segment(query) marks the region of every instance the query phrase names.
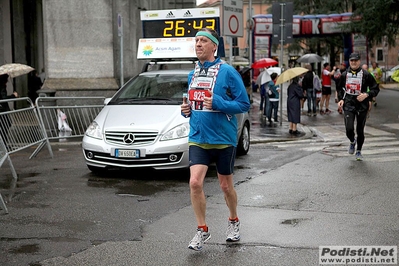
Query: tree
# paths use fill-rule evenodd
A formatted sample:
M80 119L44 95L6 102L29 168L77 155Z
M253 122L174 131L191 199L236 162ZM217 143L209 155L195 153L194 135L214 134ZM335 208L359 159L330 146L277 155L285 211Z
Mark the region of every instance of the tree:
M327 14L353 12L353 18L358 18L349 23L345 29L349 31L358 33L366 36L370 43L383 43L385 37L389 46L395 46L396 39L399 35L399 6L399 0L315 0L291 0L294 5L294 13L299 14ZM289 2L290 0L285 0L278 1L272 0L266 0L270 5L274 2Z
M399 23L399 0L353 0L353 15L361 18L348 25L351 31L359 33L367 37L368 41L371 43L383 43L384 37L387 37L387 43L391 46L395 46L396 40L399 34L399 27L397 26Z

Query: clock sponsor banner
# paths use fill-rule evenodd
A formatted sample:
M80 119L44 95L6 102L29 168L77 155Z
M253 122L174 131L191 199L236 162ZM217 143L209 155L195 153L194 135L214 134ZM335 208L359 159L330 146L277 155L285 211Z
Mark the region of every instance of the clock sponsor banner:
M174 9L142 11L140 13L141 19L142 21L147 20L161 20L187 18L198 18L215 17L219 17L219 8L189 8L187 9Z
M195 49L195 39L190 37L191 38L166 38L140 39L137 52L137 59L154 59L187 58L196 58Z
M203 28L208 28L214 30L220 34L219 21L219 9L215 8L194 8L192 9L178 9L164 10L142 11L140 12L143 32L143 38L177 38L194 37L199 30Z

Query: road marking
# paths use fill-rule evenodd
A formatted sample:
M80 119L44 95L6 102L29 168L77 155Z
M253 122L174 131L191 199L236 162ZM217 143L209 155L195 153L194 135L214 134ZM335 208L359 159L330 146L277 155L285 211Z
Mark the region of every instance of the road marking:
M272 142L268 144L281 149L289 149L296 148L303 151L314 152L321 152L326 155L337 157L344 157L355 156L348 153L349 142L344 131L345 127L335 126L315 126L310 129L317 134L318 138L314 139L304 139L295 141L283 142ZM364 160L369 160L375 162L388 162L399 161L399 141L393 133L372 127L367 127L365 142L363 146L362 153ZM389 124L390 128L399 128L399 124ZM388 126L388 124L384 124L384 126Z

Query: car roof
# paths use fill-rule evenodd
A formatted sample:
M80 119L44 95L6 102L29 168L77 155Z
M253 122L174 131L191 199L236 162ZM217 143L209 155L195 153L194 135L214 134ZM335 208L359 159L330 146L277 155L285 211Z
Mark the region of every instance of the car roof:
M192 69L173 69L169 70L157 70L146 72L144 72L140 73L140 76L146 76L163 75L188 75Z

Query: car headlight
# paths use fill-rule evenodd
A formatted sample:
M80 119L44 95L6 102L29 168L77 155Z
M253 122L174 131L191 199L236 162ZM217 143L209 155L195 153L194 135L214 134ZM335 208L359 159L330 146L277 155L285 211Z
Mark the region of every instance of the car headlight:
M186 123L184 123L170 130L164 134L160 140L163 141L171 140L176 139L183 138L188 136L190 127L188 122Z
M89 125L85 133L87 136L102 140L103 139L103 135L102 135L100 126L94 121Z

